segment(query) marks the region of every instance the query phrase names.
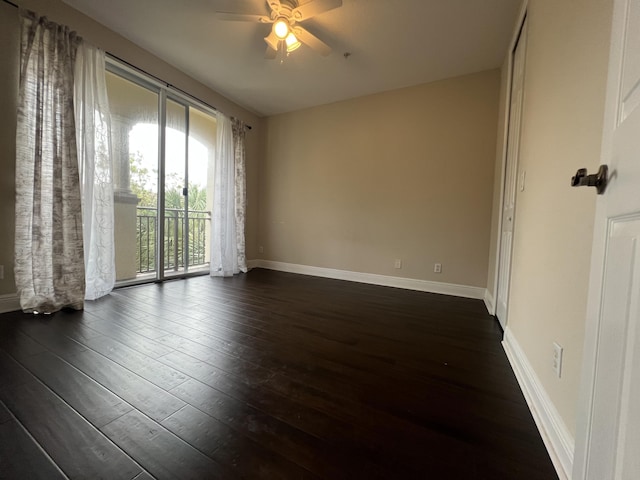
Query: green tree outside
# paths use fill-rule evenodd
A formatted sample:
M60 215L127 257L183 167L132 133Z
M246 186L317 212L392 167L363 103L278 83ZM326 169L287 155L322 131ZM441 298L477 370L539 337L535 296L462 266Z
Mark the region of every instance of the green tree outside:
M142 156L139 152L130 156L130 189L139 199L137 212L137 271L141 273L154 272L156 268L156 237L158 229L157 202L158 198L152 179L157 178L157 169L150 170L142 166ZM165 270L184 268L184 216L185 198L182 193L181 179L174 174L167 177L165 187L165 219L164 257ZM206 242L210 227L210 213L205 211L207 203L207 191L199 185L189 182L188 190L189 206L189 231L187 240L188 244L190 266L204 265L206 257Z

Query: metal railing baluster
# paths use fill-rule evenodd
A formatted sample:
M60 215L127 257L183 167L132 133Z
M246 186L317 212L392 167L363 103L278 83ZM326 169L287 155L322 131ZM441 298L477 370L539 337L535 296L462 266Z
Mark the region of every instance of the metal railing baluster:
M178 271L180 267L184 267L184 261L180 259L184 246L189 245L189 261L190 267L206 266L206 252L207 232L210 226L211 216L210 211L196 210L189 210L189 238L183 240L180 234L182 230L180 226L184 221L184 211L177 209L166 209L165 220L165 238L161 240L165 243L165 268ZM156 246L157 212L155 208L149 207L137 207L136 242L138 246L137 259L137 273L142 274L155 272L154 254Z

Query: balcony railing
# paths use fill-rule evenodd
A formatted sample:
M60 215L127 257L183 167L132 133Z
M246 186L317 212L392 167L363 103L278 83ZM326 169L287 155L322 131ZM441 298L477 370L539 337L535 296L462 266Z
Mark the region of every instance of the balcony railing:
M185 211L180 209L166 209L164 227L164 269L178 271L185 268L185 245L188 251L187 256L189 268L203 266L209 264L208 244L211 216L209 211L193 210L188 210L188 237L185 244ZM156 241L158 230L158 210L150 207L137 207L137 218L136 231L137 251L136 258L138 275L156 272Z

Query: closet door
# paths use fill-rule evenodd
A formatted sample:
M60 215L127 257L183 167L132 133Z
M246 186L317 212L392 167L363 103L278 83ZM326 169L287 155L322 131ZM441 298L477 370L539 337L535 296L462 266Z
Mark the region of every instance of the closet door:
M526 40L527 26L525 21L513 53L511 88L511 97L508 120L507 153L504 182L504 193L502 209L502 224L499 257L497 299L496 297L496 315L503 329L507 326L509 292L514 227L515 219L516 188L522 112L523 104Z

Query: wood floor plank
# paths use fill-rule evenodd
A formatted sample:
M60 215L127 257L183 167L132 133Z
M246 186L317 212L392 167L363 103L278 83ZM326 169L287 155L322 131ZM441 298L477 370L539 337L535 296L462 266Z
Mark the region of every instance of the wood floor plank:
M297 402L293 399L263 386L268 380L269 372L262 371L257 374L249 368L237 375L231 374L212 365L180 352L173 352L159 359L184 372L193 378L237 400L244 402L248 405L305 432L320 438L329 439L336 437L348 439L354 437L354 431L352 426L312 408Z
M103 307L102 309L95 309L86 312L87 316L85 320L88 326L98 330L107 335L118 340L121 338L109 335L112 326L124 328L126 334L130 331L134 332L134 339L154 339L165 335L168 333L160 329L156 324L155 319L145 314L135 314L131 316L120 315L113 315ZM128 335L124 335L123 338L128 338ZM98 326L103 326L101 331Z
M237 334L225 338L223 333L208 330L209 334L181 323L165 321L163 325L171 334L160 337L158 341L187 353L195 352L194 356L198 356L197 352L203 352L205 348L212 348L228 355L282 372L288 372L296 378L306 378L310 372L317 373L322 370L327 384L323 388L333 391L338 390L345 393L351 390L355 375L366 375L378 381L379 371L364 370L337 363L335 358L324 359L312 356L305 350L296 349L285 345L280 345L276 348L271 344L254 339L249 339ZM309 376L308 381L313 381L319 378L315 375ZM228 362L224 365L233 366L233 362ZM390 377L389 381L393 381L395 377Z
M10 334L0 335L0 347L10 354L31 355L41 353L48 350L44 346L34 340L30 337L19 330L16 323Z
M107 425L101 430L125 451L138 460L141 465L157 479L201 480L207 478L232 478L228 471L187 443L183 441L160 425L136 411L132 411Z
M48 329L54 328L58 333L62 333L77 340L81 345L87 340L99 336L99 332L89 326L85 320L85 311L63 310L58 314L53 316L49 315L41 318L39 324L46 325Z
M177 435L213 459L232 468L239 475L245 478L276 479L311 479L317 477L292 462L270 450L265 449L261 445L238 433L223 423L195 408L188 405L163 421L163 425Z
M0 479L39 479L46 480L65 479L65 476L20 425L16 420L12 420L0 424L0 461Z
M213 344L216 340L216 337L224 338L225 335L229 335L236 341L241 341L243 345L260 345L262 351L267 351L271 356L271 346L273 342L264 343L265 339L259 339L233 331L227 330L228 331L220 330L220 326L212 325L204 326L199 322L187 320L184 314L174 322L165 320L163 324L165 328L175 335L179 336L207 345ZM366 368L371 371L370 358L363 358L356 364L353 363L355 359L349 351L347 359L340 367L349 369L357 371ZM386 369L391 380L396 379L399 372ZM330 363L338 360L335 356L329 357L325 356L319 359ZM278 353L288 348L278 343ZM385 374L378 368L375 375ZM167 337L163 337L158 340L162 342L167 341Z
M67 359L72 365L94 379L99 383L136 408L157 421L161 421L177 411L186 404L150 382L112 361L92 351L87 351L72 356Z
M438 400L439 396L434 396L430 391L426 391L425 397L429 400L427 403L427 408L422 408L422 411L433 412L427 419L420 420L425 427L435 430L448 435L459 436L461 431L470 426L469 421L475 422L477 414L467 413L470 407L466 407L463 411L452 409L447 410L446 407L451 405L451 402L445 397L440 398L440 406L435 405L434 400ZM377 409L383 409L394 415L399 412L401 416L405 416L410 421L414 421L421 418L414 413L407 415L402 407L399 411L394 404L394 397L391 397L381 403L384 399L380 397L380 392L376 390L372 390L370 394L364 396L369 397L376 398L376 400L371 406ZM399 397L403 403L406 403L407 399L411 394L407 392L403 392ZM171 328L170 330L179 332L183 335L189 330L185 328ZM420 404L418 399L412 408L413 412L420 412ZM435 388L439 392L443 387L433 384L426 386ZM517 445L506 440L506 448L510 448L513 445ZM489 410L486 415L493 418L494 412ZM452 412L449 419L442 413ZM198 377L202 380L210 384L212 380L207 381L204 377ZM467 436L469 441L474 441L472 437ZM170 337L164 337L160 340L165 340ZM205 337L200 336L200 341ZM192 321L190 325L195 325ZM211 371L206 374L210 375Z
M13 417L8 409L4 404L4 403L0 402L0 424L13 420Z
M182 402L159 387L122 366L87 348L56 330L46 331L42 325L35 328L31 325L22 324L21 327L38 341L42 343L66 361L127 402L156 420L161 420L167 417L184 406L184 402Z
M256 269L230 278L195 277L187 280L118 289L96 302L86 302L85 310L37 316L14 313L0 315L0 399L6 399L9 412L0 410L0 426L23 424L48 453L55 436L47 428L66 433L79 425L80 433L88 427L139 469L128 478L225 478L404 479L441 478L449 480L546 480L558 478L501 345L502 332L497 321L488 315L482 301ZM86 446L84 435L75 433L75 448ZM50 456L59 467L66 465L60 453ZM98 466L87 453L79 461ZM26 446L27 458L38 454ZM106 432L121 448L110 442Z
M136 476L133 480L155 480L153 476L152 476L146 472L141 472L140 474Z
M62 358L87 351L81 344L69 338L61 331L51 328L47 322L38 319L26 318L19 325L22 332L30 337L34 340Z
M209 363L219 363L223 369L234 371L248 383L267 385L275 390L288 395L301 395L300 389L294 383L284 380L274 381L279 377L278 373L264 371L258 367L248 369L245 362L241 360L232 361L228 356L221 356L216 352L203 345L172 335L168 335L160 340L184 352L188 352ZM422 403L427 406L427 410L435 412L435 419L426 419L427 424L433 426L449 422L455 424L459 423L459 419L465 419L459 412L452 412L452 419L447 419L442 413L447 411L434 405L438 399L443 406L451 404L451 399L432 393L442 391L444 387L432 383L427 385L429 390L425 390L426 399L416 398L416 405ZM205 372L205 376L195 373L191 375L205 383L233 395L233 392L228 387L220 386L220 380L224 375L214 375L214 371L200 364L200 371ZM164 359L177 368L180 368L178 364L170 361L189 359L189 357L175 353ZM336 378L335 374L326 376L327 381L325 389L329 391L335 390ZM389 403L395 399L395 395L383 405L378 401L374 406L393 412L395 407ZM342 412L345 408L338 408L335 404L321 410L330 414L337 411ZM380 399L380 395L374 386L371 392L371 396ZM403 393L400 397L405 404L411 393ZM486 415L493 417L493 411L489 411ZM264 398L264 396L252 396L252 398ZM190 364L198 363L191 359ZM308 375L305 380L312 381ZM412 387L415 391L415 382ZM472 406L478 403L472 402Z
M326 478L350 478L359 470L361 475L367 473L374 478L384 478L385 472L373 464L352 464L347 461L345 452L339 449L331 449L329 445L316 437L291 426L281 421L196 380L190 380L172 390L181 399L269 449L279 453L304 468Z
M175 369L152 358L114 339L104 335L100 335L84 341L84 345L101 354L122 366L144 378L150 382L165 390L169 390L187 380L186 376Z
M2 387L2 391L8 394L9 391L22 385L29 382L33 382L34 378L28 374L23 367L20 366L12 357L2 350L0 350L0 384Z
M56 463L65 474L71 478L131 479L141 471L135 463L76 412L35 379L30 373L6 356L0 355L0 371L11 370L24 376L26 380L10 389L4 388L0 390L0 399Z
M172 349L158 342L152 340L147 337L135 332L134 330L123 327L111 320L105 320L100 317L93 316L89 313L85 313L85 319L91 328L151 358L156 358L171 352Z
M220 365L224 369L234 372L248 363L268 369L273 377L275 372L280 375L312 382L324 379L324 383L315 385L319 389L329 391L339 391L346 393L358 376L364 375L378 381L378 375L337 364L332 360L324 360L305 351L281 345L279 349L273 349L270 345L258 342L247 344L238 342L238 335L226 339L221 333L203 333L197 330L180 325L176 327L171 326L172 333L158 339L161 343L205 361Z
M95 426L99 428L107 424L132 410L131 406L92 379L51 353L45 352L40 354L21 358L21 363L34 375Z

